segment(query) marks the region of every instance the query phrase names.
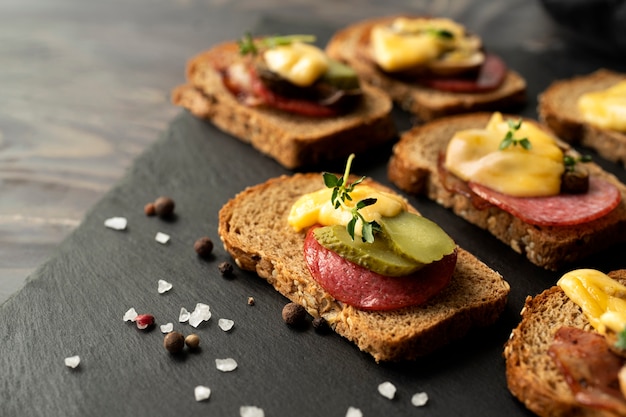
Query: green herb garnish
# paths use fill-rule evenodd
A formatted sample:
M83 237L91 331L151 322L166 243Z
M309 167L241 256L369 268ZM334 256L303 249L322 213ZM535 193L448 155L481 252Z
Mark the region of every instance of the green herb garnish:
M346 201L352 201L351 193L357 185L361 183L365 178L364 176L349 184L346 183L349 177L350 167L355 155L351 154L348 159L343 177L338 177L331 173L325 172L323 174L324 182L327 188L332 188L331 202L336 210L342 206L348 208ZM380 226L374 221L367 222L359 211L363 208L374 204L378 200L375 198L366 198L356 203L354 207L350 208L352 218L346 226L348 233L354 241L356 223L361 219L362 225L362 242L372 243L374 240L374 233L381 230Z
M433 36L445 39L452 39L454 38L454 34L450 31L446 29L436 28L428 28L427 30L426 28L426 33L433 35Z
M565 168L568 171L574 171L577 163L587 163L592 161L592 157L589 155L583 155L578 157L574 157L569 155L564 155L563 160Z
M626 350L626 326L622 331L617 334L617 340L615 344L615 347L620 348L618 349Z
M512 145L515 146L519 145L526 150L530 150L532 147L531 142L526 138L522 138L518 139L514 137L515 132L521 128L522 122L521 118L516 122L509 119L507 122L509 129L506 134L504 138L499 145L499 149L503 150L507 148Z
M272 48L277 46L286 45L296 42L302 42L311 43L315 42L316 37L312 35L297 35L275 36L266 37L258 39L254 39L251 34L248 32L238 41L239 51L241 55L245 55L250 54L255 55L263 48Z

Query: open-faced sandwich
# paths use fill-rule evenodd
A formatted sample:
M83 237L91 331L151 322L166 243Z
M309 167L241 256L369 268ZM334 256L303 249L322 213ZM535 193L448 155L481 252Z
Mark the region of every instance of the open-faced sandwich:
M501 58L485 50L480 37L467 31L461 24L445 18L406 16L392 16L358 22L336 33L328 44L326 50L331 57L348 64L368 83L381 87L403 108L425 121L447 115L482 110L496 110L524 103L526 98L526 82L520 75L508 68Z
M464 335L472 328L492 324L504 309L510 288L500 275L461 248L436 224L420 215L392 190L368 178L357 178L349 175L351 155L344 175L310 173L279 177L246 189L237 195L220 210L218 231L225 248L240 268L255 272L291 301L303 306L313 317L324 319L335 332L353 342L377 361L409 360L426 354Z
M251 145L290 169L319 163L328 160L346 157L349 152L361 152L395 138L396 129L391 117L392 103L385 93L360 81L356 73L348 66L330 58L319 48L312 44L314 37L302 35L255 38L247 36L238 42L223 43L191 59L187 67L187 84L175 88L172 94L172 103L186 108L195 115L209 120L220 129Z
M614 176L579 154L535 121L513 117L504 117L501 113L475 114L451 116L416 127L403 134L400 140L394 147L388 170L389 179L403 190L415 194L424 194L468 221L486 230L537 265L553 271L617 243L626 241L626 187Z
M603 157L611 161L626 164L626 74L604 69L600 69L590 74L553 82L540 96L538 111L541 120L565 141L594 149Z
M599 271L590 269L581 269L566 273L555 286L534 297L528 297L521 313L521 321L512 334L504 349L507 383L510 390L527 408L542 417L563 417L570 416L607 417L626 416L626 293L626 270L613 271L607 275Z

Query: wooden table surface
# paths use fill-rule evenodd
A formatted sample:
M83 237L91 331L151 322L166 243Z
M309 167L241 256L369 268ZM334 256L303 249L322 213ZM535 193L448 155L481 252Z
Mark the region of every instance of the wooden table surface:
M507 42L516 37L516 25L501 27L493 17L505 6L514 11L528 0L496 2L482 1L480 7L468 0L409 1L307 0L250 0L240 1L218 0L2 0L0 7L0 303L20 289L28 275L55 253L57 245L76 228L85 214L124 174L135 158L154 142L180 110L169 103L169 90L183 81L185 62L189 57L219 41L237 38L246 30L253 27L260 17L268 14L295 19L318 19L336 27L371 16L410 12L449 16L463 21L469 15L483 26L471 28L479 33L486 27L500 35L490 43ZM520 11L519 25L529 24L526 13L534 15L532 23L537 29L533 38L521 40L528 49L554 45L554 27L537 5L526 5Z

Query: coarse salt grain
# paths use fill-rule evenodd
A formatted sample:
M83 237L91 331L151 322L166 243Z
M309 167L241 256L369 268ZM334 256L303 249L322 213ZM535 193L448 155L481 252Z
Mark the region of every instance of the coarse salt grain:
M396 388L391 382L387 381L382 383L378 386L378 392L383 396L391 400L392 399L394 398L396 392Z
M229 372L235 370L237 367L237 362L232 358L228 358L224 359L215 359L216 367L219 370L223 372Z
M162 294L172 289L173 285L170 283L164 280L160 279L159 281L158 279L158 293L161 294Z
M167 244L169 242L170 238L170 236L166 234L161 232L157 232L156 237L155 235L155 240L159 243L163 244Z
M179 314L179 322L183 323L188 321L190 316L190 314L186 308L182 307Z
M80 362L80 358L77 354L76 356L73 356L65 358L64 362L67 367L71 368L75 368L79 366Z
M427 403L428 399L428 397L427 393L423 392L418 392L420 393L416 393L412 396L411 401L412 405L419 407L423 406Z
M134 308L130 308L124 315L123 317L123 321L135 321L136 318L138 314Z
M362 417L363 415L362 411L359 409L351 406L348 409L345 417Z
M205 386L199 385L194 388L194 392L195 400L199 402L199 401L203 401L209 399L211 392L210 388Z
M195 308L193 312L189 316L189 323L193 328L198 327L203 321L207 321L211 318L212 312L211 314L210 308L207 304L197 303Z
M226 332L232 329L234 325L234 321L229 319L220 318L218 321L218 324L221 329L222 330Z
M169 322L171 323L167 323L160 326L160 331L165 334L169 333L173 331L173 323Z
M127 219L123 217L113 217L105 220L104 223L105 227L116 230L125 230L127 226Z
M265 417L264 410L258 407L254 406L241 406L240 409L240 417Z

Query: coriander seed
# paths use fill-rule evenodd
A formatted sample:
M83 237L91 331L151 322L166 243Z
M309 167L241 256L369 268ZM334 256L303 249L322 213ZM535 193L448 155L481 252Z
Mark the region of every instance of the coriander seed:
M231 276L233 273L233 265L228 262L222 262L218 265L218 269L220 273L224 276Z
M283 307L282 313L282 317L286 324L292 327L297 327L302 326L305 322L306 317L307 313L303 306L293 302L290 302Z
M194 249L199 256L203 258L207 258L211 255L214 245L212 241L209 237L201 237L195 241L194 245Z
M183 335L179 332L174 331L167 334L164 338L163 345L167 351L174 354L182 351L184 347L185 343L185 339Z
M154 203L155 211L156 215L162 218L167 218L173 215L175 206L174 200L169 197L162 196L156 199Z
M153 202L149 202L151 203L147 203L144 207L144 213L148 216L152 216L156 215L156 211L155 206Z
M192 350L197 349L200 343L200 339L198 335L194 334L187 335L184 339L185 344Z

